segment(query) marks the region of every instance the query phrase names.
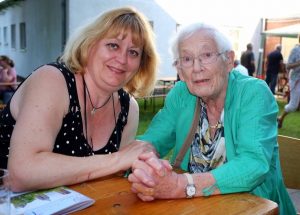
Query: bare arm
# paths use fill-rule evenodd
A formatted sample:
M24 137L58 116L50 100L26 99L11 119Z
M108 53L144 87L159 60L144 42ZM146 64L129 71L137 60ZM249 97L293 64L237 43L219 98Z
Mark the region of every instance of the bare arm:
M297 61L294 63L287 63L286 67L287 69L288 70L293 69L299 66L300 66L300 60L298 61Z
M105 155L97 155L89 157L75 157L54 153L52 152L56 137L60 129L63 117L68 112L69 98L65 81L61 73L55 68L48 66L44 66L34 73L22 86L17 92L12 101L12 114L16 120L16 124L11 139L10 153L8 163L11 179L11 187L13 191L20 191L46 188L77 183L115 173L121 170L125 170L130 167L134 159L146 149L146 144L136 143L125 149L119 152Z

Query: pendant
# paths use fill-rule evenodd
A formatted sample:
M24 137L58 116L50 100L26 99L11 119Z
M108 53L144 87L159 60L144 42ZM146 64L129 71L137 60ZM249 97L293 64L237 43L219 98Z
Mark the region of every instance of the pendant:
M95 114L96 110L94 107L91 111L91 115L93 116Z
M213 129L218 128L222 127L221 126L221 123L217 122L218 123L214 125L210 125L209 123L209 127Z

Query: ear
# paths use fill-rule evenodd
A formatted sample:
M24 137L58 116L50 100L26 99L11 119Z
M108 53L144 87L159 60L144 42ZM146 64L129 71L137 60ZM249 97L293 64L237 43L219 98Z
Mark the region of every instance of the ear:
M173 65L176 69L178 75L181 81L184 81L184 78L182 69L179 65L178 61L176 61L178 60L174 61Z
M226 63L229 71L231 71L234 67L234 63L235 55L234 51L227 51L225 57L226 55Z
M181 81L185 81L184 78L183 72L181 68L178 66L176 66L176 69L178 74Z

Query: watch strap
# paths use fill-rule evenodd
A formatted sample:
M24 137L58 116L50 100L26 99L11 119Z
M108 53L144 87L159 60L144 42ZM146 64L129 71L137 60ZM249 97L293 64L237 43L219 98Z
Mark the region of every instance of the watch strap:
M188 181L189 186L190 185L194 185L194 181L192 175L188 173L184 173L184 174L186 177Z

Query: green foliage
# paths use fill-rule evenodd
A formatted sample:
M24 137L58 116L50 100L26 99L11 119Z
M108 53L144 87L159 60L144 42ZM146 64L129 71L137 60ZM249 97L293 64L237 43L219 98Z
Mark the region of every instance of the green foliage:
M137 100L140 108L139 125L137 134L139 135L144 133L146 130L152 119L157 112L158 111L163 107L164 99L162 98L155 98L155 105L153 109L153 100L149 99L143 100L145 99L139 99Z
M9 7L15 6L16 5L25 0L5 0L1 2L0 5L0 11L7 9Z

